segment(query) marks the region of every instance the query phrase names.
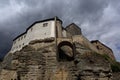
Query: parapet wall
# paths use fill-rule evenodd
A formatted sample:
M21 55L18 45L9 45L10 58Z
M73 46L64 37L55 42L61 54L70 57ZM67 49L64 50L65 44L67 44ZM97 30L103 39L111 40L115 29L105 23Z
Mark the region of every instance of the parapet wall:
M77 35L72 37L73 41L73 42L77 42L86 47L87 48L88 48L97 53L99 53L99 52L96 48L96 47L91 44L89 40L82 35Z

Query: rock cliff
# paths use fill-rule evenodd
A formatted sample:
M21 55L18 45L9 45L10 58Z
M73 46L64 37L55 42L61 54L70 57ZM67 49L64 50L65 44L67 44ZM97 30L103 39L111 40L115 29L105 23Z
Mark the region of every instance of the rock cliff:
M98 54L89 48L77 41L74 41L73 46L74 46L74 50L73 52L71 46L66 45L62 46L58 49L56 49L55 40L53 39L47 39L45 40L37 40L30 42L30 44L26 46L20 51L18 51L14 53L10 53L6 56L4 60L1 64L2 69L0 71L1 71L0 76L0 80L112 80L112 73L110 65L110 63L104 58L99 54Z

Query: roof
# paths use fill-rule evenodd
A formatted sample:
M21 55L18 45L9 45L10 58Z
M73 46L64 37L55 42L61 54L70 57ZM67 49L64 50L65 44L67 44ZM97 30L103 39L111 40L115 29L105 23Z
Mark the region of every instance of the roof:
M107 46L98 40L92 40L91 43L98 42L102 45L107 48L113 52L112 49Z
M42 20L34 22L34 23L27 28L25 32L19 35L15 38L12 40L14 41L18 38L27 33L28 30L34 25L38 23L42 23L43 22L55 20L55 18L50 18L48 19ZM57 16L56 19L62 23L62 19L61 21Z
M67 26L65 27L68 28L72 25L73 25L80 30L82 29L77 25L74 23L72 23Z

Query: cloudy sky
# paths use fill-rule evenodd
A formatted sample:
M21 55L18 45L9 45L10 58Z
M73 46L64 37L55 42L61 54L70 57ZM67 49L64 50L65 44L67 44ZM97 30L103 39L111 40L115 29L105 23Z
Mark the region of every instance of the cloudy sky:
M53 18L51 17L58 16L62 21L63 19L63 25L66 26L69 24L73 22L75 23L82 28L83 34L90 40L94 40L98 39L99 40L108 46L113 49L114 53L115 56L118 61L120 61L120 0L0 0L0 57L3 57L7 52L10 48L12 43L12 39L13 39L19 34L25 31L25 29L29 26L34 22L40 20L48 18Z

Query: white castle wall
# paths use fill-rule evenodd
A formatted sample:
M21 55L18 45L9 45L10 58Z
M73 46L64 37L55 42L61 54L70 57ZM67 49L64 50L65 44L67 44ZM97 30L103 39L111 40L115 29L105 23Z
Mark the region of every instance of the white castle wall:
M47 22L37 23L30 28L25 34L17 38L13 43L13 44L12 48L10 52L13 53L16 51L17 51L21 50L24 46L29 44L30 41L38 39L42 39L46 38L55 37L55 21L45 21Z

